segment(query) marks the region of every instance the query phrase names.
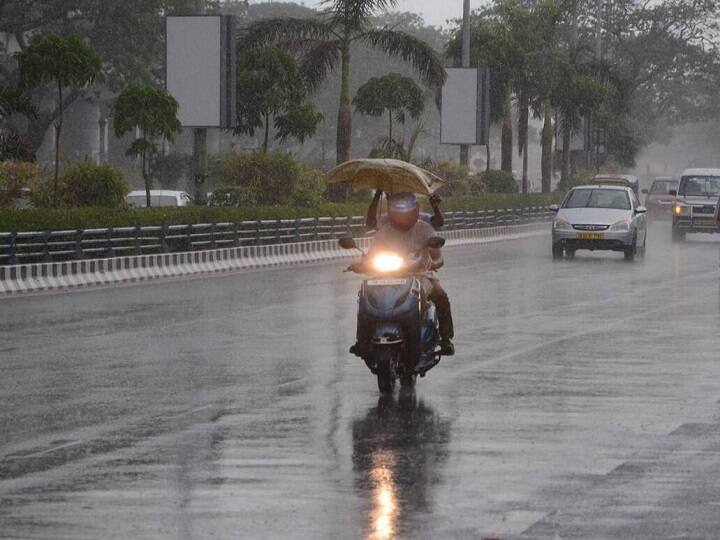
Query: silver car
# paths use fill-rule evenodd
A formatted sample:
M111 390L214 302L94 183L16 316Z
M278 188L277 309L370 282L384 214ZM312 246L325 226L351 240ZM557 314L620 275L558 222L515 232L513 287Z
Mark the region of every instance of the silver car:
M552 254L555 259L562 258L564 252L571 258L577 249L623 251L626 260L633 260L636 254L644 252L647 236L646 209L641 206L633 190L628 187L604 185L588 185L573 188L566 196L561 206L550 207L557 213L552 225Z

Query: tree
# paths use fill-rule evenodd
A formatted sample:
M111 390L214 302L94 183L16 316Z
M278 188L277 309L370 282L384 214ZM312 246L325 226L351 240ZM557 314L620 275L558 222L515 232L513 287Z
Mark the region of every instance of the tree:
M501 29L498 21L493 16L492 10L475 11L471 19L471 47L470 56L472 65L481 65L491 68L490 105L490 124L502 122L501 143L501 170L512 173L513 138L512 99L513 66L516 44L507 41L507 35ZM454 32L446 47L446 56L452 60L455 66L461 66L462 30L459 26Z
M410 63L416 68L426 83L437 90L445 80L445 73L441 59L433 48L421 40L405 32L388 27L377 28L373 26L371 17L378 11L397 6L397 0L325 0L328 9L315 18L274 18L258 21L244 29L240 41L240 49L258 46L276 42L282 42L303 52L306 72L311 82L317 83L325 79L328 73L340 67L341 82L337 129L336 160L338 164L350 159L351 151L352 112L350 79L351 65L351 47L356 43L364 44Z
M0 162L7 160L13 160L30 162L35 160L35 152L28 140L24 137L11 125L6 125L6 120L17 113L29 118L35 118L37 113L36 109L29 96L21 88L0 86Z
M306 82L294 57L279 47L272 45L245 50L238 58L237 81L237 122L235 133L244 133L254 136L256 129L264 128L263 153L267 153L269 144L271 126L272 122L276 130L275 138L282 141L292 137L302 141L308 136L312 136L323 117L308 100L308 90Z
M37 111L29 95L20 88L5 86L0 86L0 126L9 117L15 114L22 114L28 117L36 117Z
M1 0L0 6L0 54L2 54L3 40L12 39L22 51L30 47L30 36L53 33L61 36L82 33L90 49L101 59L104 83L111 91L118 91L131 82L152 82L162 79L163 29L165 15L194 13L194 0L188 0L20 0ZM36 151L41 146L47 132L58 117L58 105L52 98L55 89L47 85L34 88L31 97L38 106L37 117L28 125L26 133ZM12 62L0 62L0 85L14 86L18 80L17 66ZM84 93L76 87L65 94L62 105L65 110ZM217 9L217 1L206 0L209 11Z
M34 37L27 48L17 54L20 75L25 85L35 87L48 83L56 85L58 113L55 123L55 159L53 193L55 205L58 201L57 184L58 184L61 134L63 121L64 90L80 89L94 82L100 73L101 65L100 61L88 48L79 33L64 37L54 34L46 34Z
M151 179L148 173L148 157L158 152L156 140L161 137L173 143L175 135L181 131L181 124L177 117L179 106L177 101L165 90L156 86L142 85L130 85L121 92L112 107L112 119L116 136L121 137L129 132L139 130L140 135L131 145L126 152L127 155L139 156L142 161L142 174L145 186L147 207L151 206L150 190L151 186Z
M357 111L366 115L377 117L387 113L389 122L388 141L393 141L393 120L404 124L408 115L415 120L419 119L424 110L425 98L423 90L417 85L413 79L396 74L389 74L384 76L372 78L360 87L353 102Z

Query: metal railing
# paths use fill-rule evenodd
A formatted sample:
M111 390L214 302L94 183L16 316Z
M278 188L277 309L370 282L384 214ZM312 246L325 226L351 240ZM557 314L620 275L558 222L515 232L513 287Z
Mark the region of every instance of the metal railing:
M59 261L185 251L189 251L334 239L349 234L356 236L367 234L364 216L348 216L215 223L69 230L59 230L35 232L0 232L0 265ZM476 229L502 225L520 224L544 221L553 214L546 206L489 210L475 210L446 212L444 230Z

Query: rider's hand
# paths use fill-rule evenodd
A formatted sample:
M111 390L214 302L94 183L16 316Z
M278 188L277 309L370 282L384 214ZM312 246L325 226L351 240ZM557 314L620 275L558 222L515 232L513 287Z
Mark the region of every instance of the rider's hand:
M363 261L358 261L351 263L348 268L348 271L351 271L355 273L362 273L363 269L364 269L364 265Z

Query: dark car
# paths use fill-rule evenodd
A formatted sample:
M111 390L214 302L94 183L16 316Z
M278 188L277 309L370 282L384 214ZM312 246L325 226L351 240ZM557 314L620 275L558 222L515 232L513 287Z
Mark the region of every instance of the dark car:
M672 238L676 241L684 241L686 233L720 233L720 225L716 218L716 208L720 194L720 168L713 169L688 169L682 173L673 207Z
M672 192L676 193L678 188L679 181L672 177L656 177L649 190L642 190L646 194L645 205L648 211L648 216L653 219L662 219L671 220L673 213L673 207L676 197Z

